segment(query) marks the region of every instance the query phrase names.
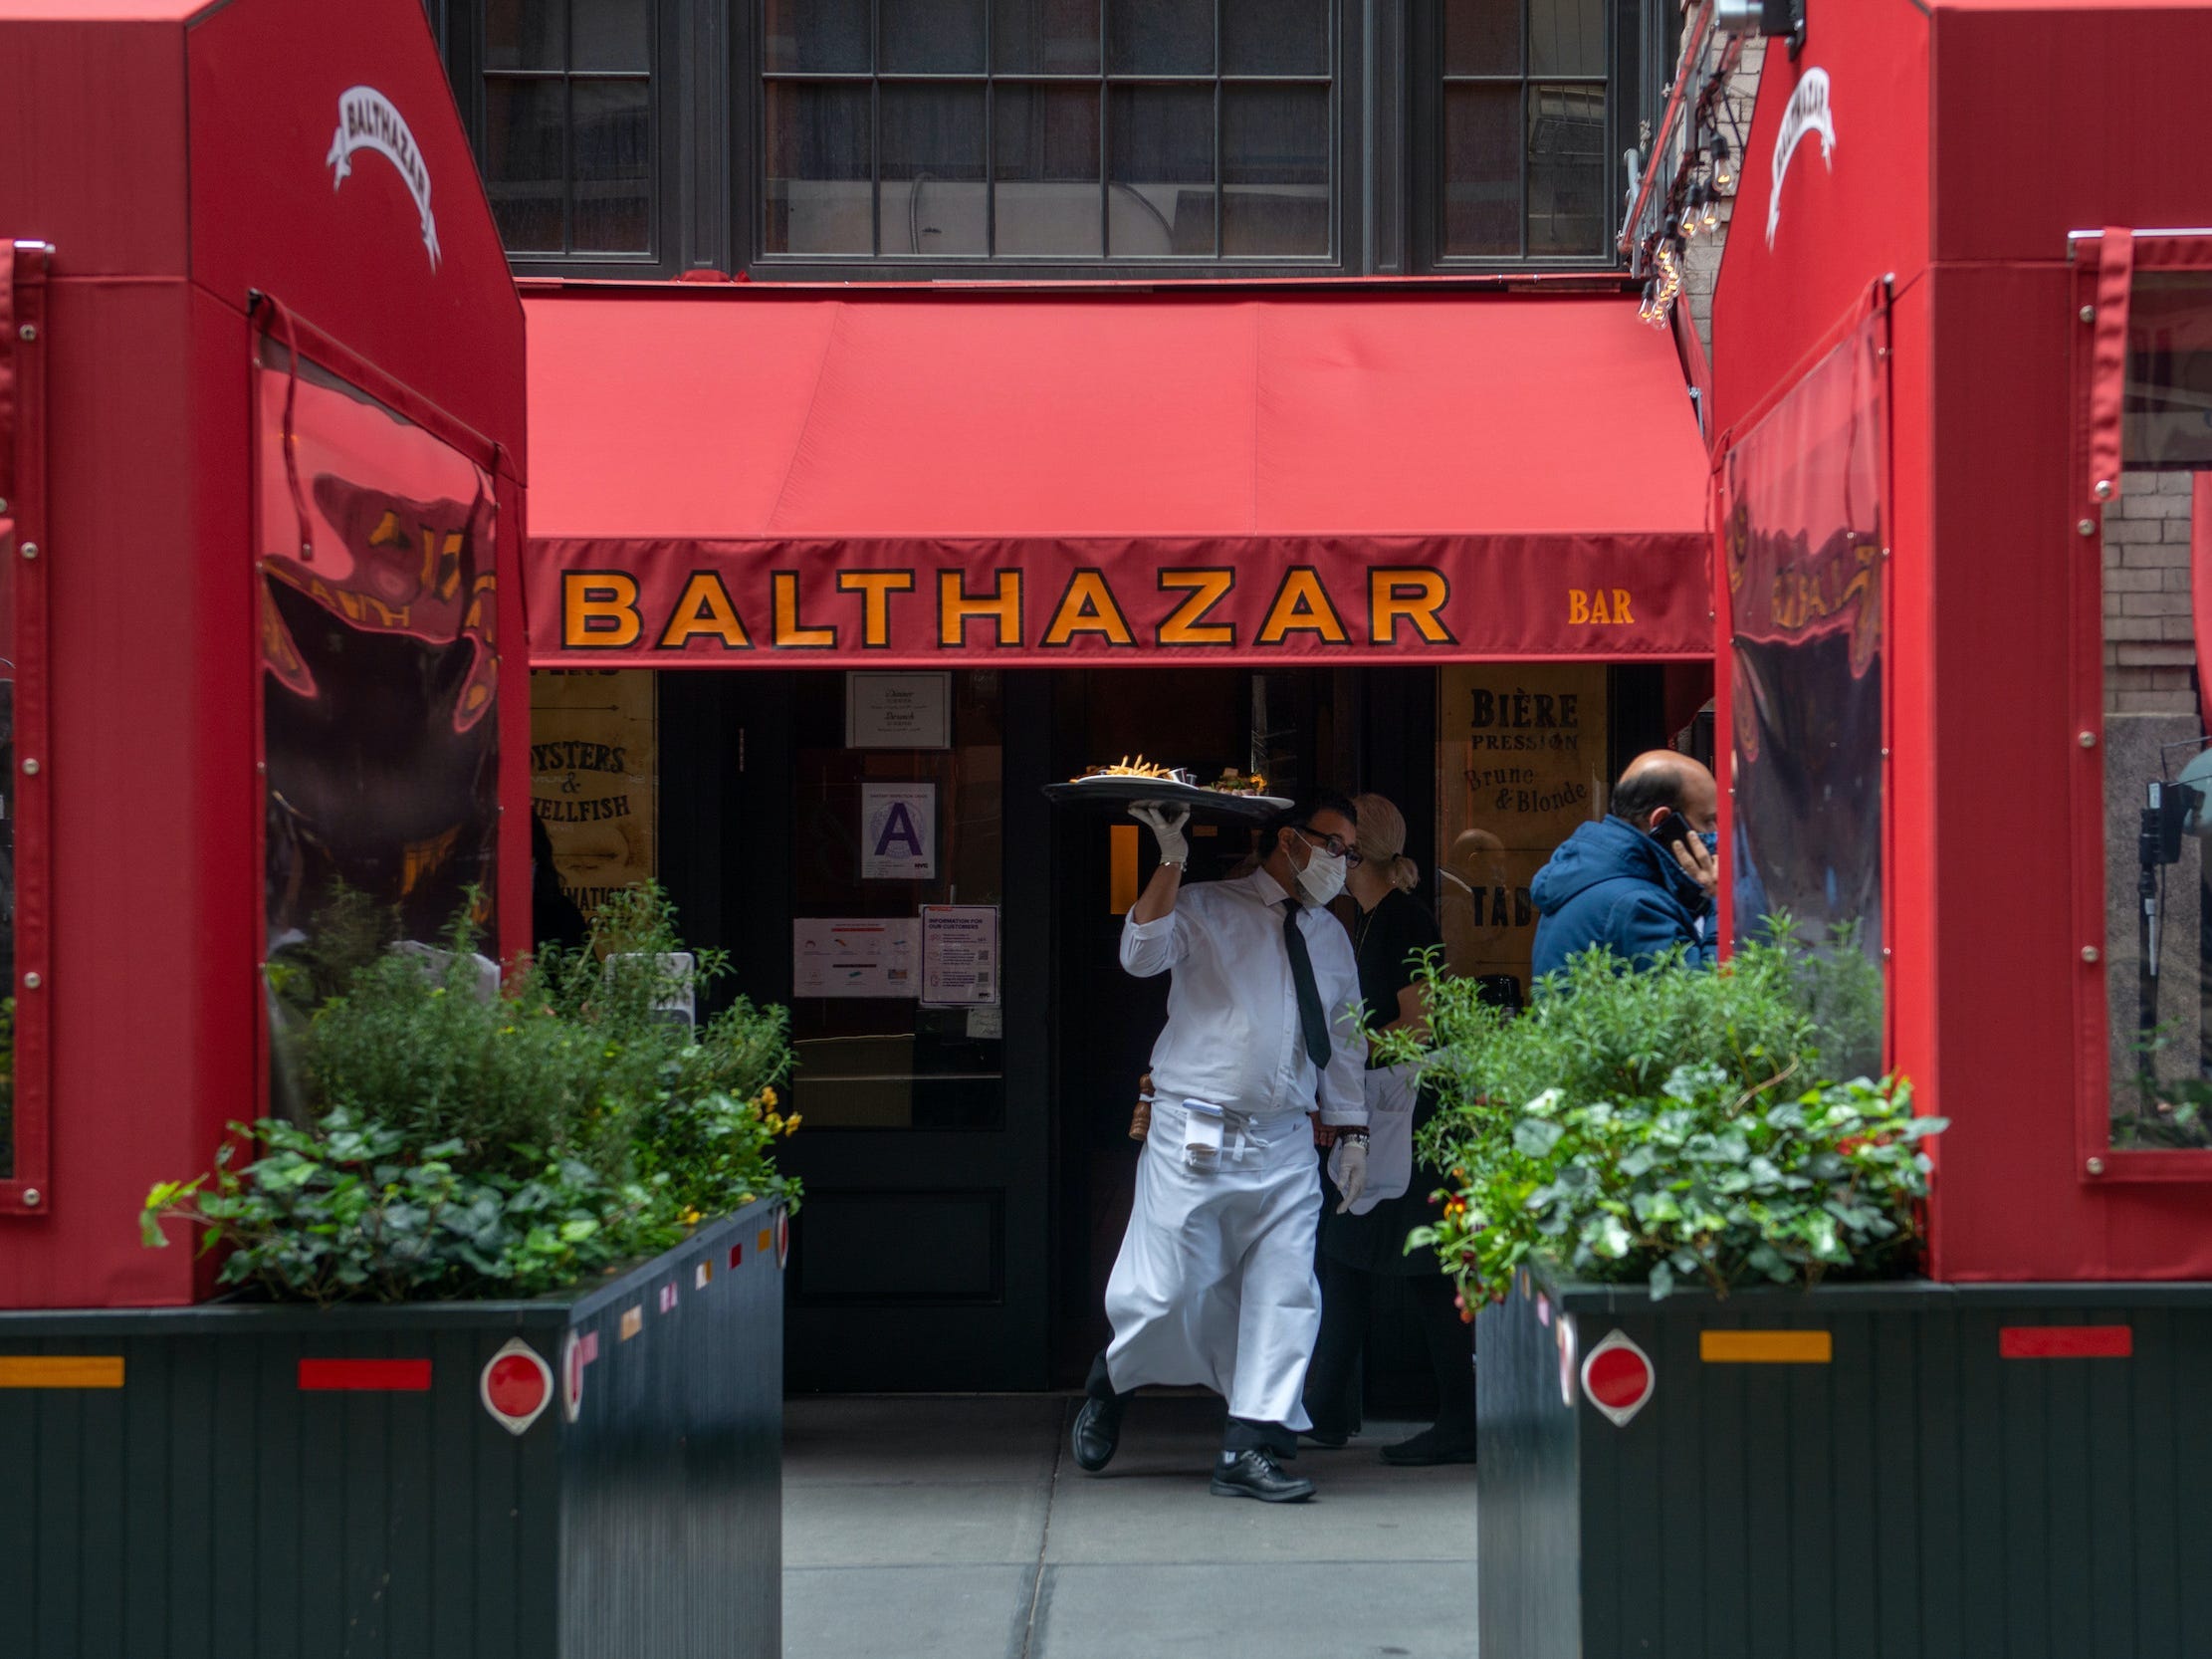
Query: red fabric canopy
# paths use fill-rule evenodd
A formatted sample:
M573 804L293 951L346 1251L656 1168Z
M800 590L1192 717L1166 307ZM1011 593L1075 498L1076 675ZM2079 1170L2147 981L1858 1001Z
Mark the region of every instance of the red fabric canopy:
M939 662L960 651L1005 663L1161 652L1227 661L1409 649L1441 656L1709 656L1704 453L1673 346L1624 299L1287 285L1229 290L1009 292L820 289L555 289L527 296L534 484L530 595L534 660L548 664L757 662L782 648L822 661Z

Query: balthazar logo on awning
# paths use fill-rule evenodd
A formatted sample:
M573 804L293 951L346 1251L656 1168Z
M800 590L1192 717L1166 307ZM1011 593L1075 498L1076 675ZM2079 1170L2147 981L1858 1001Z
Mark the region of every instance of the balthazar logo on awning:
M1824 69L1808 69L1792 96L1777 133L1772 158L1766 237L1769 248L1773 246L1779 226L1782 185L1793 156L1805 137L1818 133L1823 163L1832 169L1837 138L1831 106L1830 78Z
M350 173L353 152L366 149L386 157L400 174L420 214L422 237L434 272L441 259L431 201L431 184L428 172L406 120L384 95L372 88L358 85L345 91L339 98L337 125L326 161L333 170L333 192Z

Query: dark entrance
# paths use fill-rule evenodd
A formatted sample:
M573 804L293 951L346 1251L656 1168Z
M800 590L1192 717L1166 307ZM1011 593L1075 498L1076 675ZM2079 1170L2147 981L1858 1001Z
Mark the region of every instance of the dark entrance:
M1039 794L1044 783L1141 750L1180 765L1252 768L1287 795L1324 783L1389 795L1407 817L1410 855L1433 872L1438 817L1438 676L1434 668L1257 670L1151 667L1062 672L957 670L946 676L942 745L882 747L882 730L852 719L853 683L843 671L660 673L660 868L694 938L731 949L747 992L791 1006L801 1069L791 1102L806 1120L785 1158L806 1184L787 1286L787 1381L792 1390L1022 1390L1074 1384L1104 1336L1101 1294L1128 1210L1137 1148L1126 1136L1134 1088L1163 1016L1166 982L1130 980L1116 965L1122 913L1151 869L1151 839L1137 827L1052 813ZM896 922L935 904L997 907L997 1008L934 1007L916 994L823 996L793 966L827 923ZM1392 1285L1379 1297L1368 1347L1368 1410L1415 1416L1429 1407L1427 1368ZM1610 746L1617 756L1662 740L1660 670L1614 669ZM891 873L863 829L870 807L893 797L931 815L925 873ZM1195 840L1198 878L1224 875L1247 851L1244 837L1219 833Z

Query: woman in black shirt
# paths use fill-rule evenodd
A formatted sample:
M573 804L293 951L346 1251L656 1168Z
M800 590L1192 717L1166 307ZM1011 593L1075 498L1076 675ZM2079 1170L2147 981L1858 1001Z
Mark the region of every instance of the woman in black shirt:
M1322 1320L1305 1392L1313 1427L1307 1438L1322 1446L1343 1446L1358 1420L1358 1370L1371 1302L1378 1279L1395 1276L1406 1280L1438 1387L1439 1411L1437 1425L1381 1452L1384 1462L1405 1465L1474 1461L1475 1447L1471 1328L1460 1318L1450 1285L1430 1251L1404 1252L1407 1234L1431 1219L1429 1196L1438 1183L1438 1175L1417 1162L1407 1191L1361 1215L1337 1214L1333 1200L1325 1201L1320 1233ZM1367 1022L1373 1031L1408 1029L1426 1036L1428 1011L1417 979L1423 952L1441 942L1430 911L1413 894L1420 881L1419 867L1402 855L1407 832L1401 813L1383 797L1365 794L1356 800L1360 862L1348 872L1347 890L1357 906L1351 926ZM1435 1108L1425 1091L1414 1118L1417 1137Z

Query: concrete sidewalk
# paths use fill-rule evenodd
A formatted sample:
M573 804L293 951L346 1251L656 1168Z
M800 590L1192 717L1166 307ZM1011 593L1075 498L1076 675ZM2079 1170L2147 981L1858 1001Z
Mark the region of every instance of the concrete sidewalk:
M1140 1659L1189 1653L1211 1659L1343 1659L1372 1655L1469 1659L1475 1652L1473 1468L1395 1470L1377 1463L1375 1451L1414 1426L1375 1423L1345 1451L1303 1449L1292 1469L1317 1480L1320 1495L1306 1505L1270 1506L1209 1494L1208 1467L1218 1446L1222 1407L1214 1397L1142 1396L1132 1405L1118 1457L1103 1475L1083 1475L1065 1449L1076 1400L1061 1396L850 1397L788 1401L784 1474L785 1659Z

